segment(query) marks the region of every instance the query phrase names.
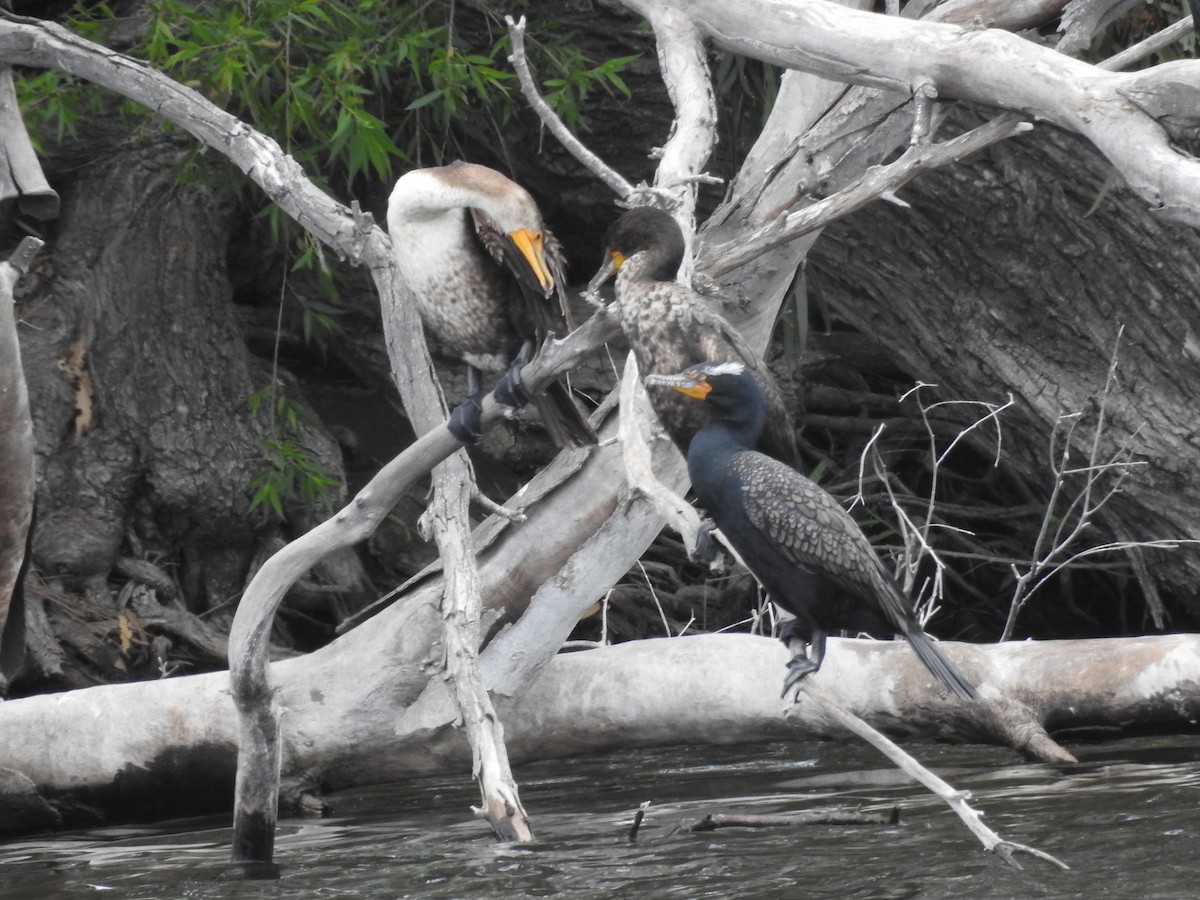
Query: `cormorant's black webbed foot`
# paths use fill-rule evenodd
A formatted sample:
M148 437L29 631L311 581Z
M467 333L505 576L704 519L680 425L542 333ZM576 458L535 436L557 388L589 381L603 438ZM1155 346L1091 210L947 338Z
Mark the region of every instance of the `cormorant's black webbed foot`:
M482 376L478 368L470 365L467 368L467 399L452 411L446 427L458 441L466 445L472 445L478 442L482 435L482 408L481 404L483 395Z
M711 565L718 557L721 552L721 548L713 533L717 530L716 523L711 519L703 519L697 531L696 543L693 556L696 561L705 565Z
M691 559L709 567L712 572L717 573L726 571L733 561L733 557L726 546L716 539L715 534L719 528L713 519L703 519L700 524L697 531L695 547L691 555Z
M521 373L524 366L532 357L533 345L531 341L525 341L522 346L520 351L513 360L508 370L497 384L493 392L493 396L497 402L507 406L518 408L522 407L529 403L530 397L522 382Z
M817 671L819 667L802 652L795 655L788 664L788 670L780 697L785 697L804 677Z
M794 654L788 665L788 671L781 694L784 698L805 677L818 671L822 663L825 650L826 633L821 629L805 630L799 617L786 620L780 627L779 634L781 640Z
M447 425L448 430L461 444L472 445L478 442L482 435L482 424L481 419L482 409L478 400L474 398L469 398L451 412Z
M529 402L530 398L522 383L520 372L524 364L515 359L509 369L496 385L493 395L497 402L507 406L518 408L523 407Z

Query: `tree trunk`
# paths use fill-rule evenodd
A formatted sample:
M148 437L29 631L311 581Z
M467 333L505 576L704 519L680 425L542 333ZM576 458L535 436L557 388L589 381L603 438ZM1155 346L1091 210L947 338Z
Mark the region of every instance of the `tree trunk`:
M181 151L167 143L136 149L117 149L106 163L85 168L64 190L64 209L52 255L55 273L45 301L26 312L23 338L38 435L39 468L43 475L35 552L43 571L104 580L130 535L159 552L181 549L196 569L182 573L193 603L202 602L204 586L222 602L239 584L227 571L204 585L212 549L239 544L252 554L256 537L245 488L257 464L265 428L248 413L247 397L264 376L254 371L233 315L224 257L231 210L206 188L176 184Z
M1045 124L1029 135L1000 144L958 166L923 175L901 194L911 209L882 202L829 228L809 259L833 317L875 337L911 379L938 385L937 397L1001 401L1011 391L1018 403L1007 413L1001 465L1042 499L1051 491L1051 433L1059 417L1080 412L1072 464L1086 466L1098 411L1105 408L1098 456L1105 461L1130 446L1139 467L1089 533L1088 542L1101 544L1106 534L1120 540L1200 539L1200 432L1195 427L1194 397L1200 392L1200 298L1194 289L1200 270L1200 239L1193 231L1150 220L1137 197L1111 182L1112 171L1084 141ZM1141 550L1158 584L1169 590L1194 618L1200 611L1196 592L1189 587L1200 575L1200 553L1192 546L1174 550ZM955 132L978 123L973 115L953 115L947 130ZM1116 354L1116 388L1105 397L1106 375ZM1134 631L1150 624L1135 618L1128 624ZM1079 628L1053 615L1060 629Z
M282 437L282 426L271 424L271 400L256 417L249 395L271 384L272 371L248 352L226 265L234 208L230 196L198 184L179 184L180 164L187 151L175 140L131 147L122 128L111 134L94 134L90 147L109 146L111 154L61 180L63 208L50 258L53 275L26 293L21 336L35 424L39 474L39 518L33 546L40 573L67 576L66 586L87 596L103 642L112 648L107 676L121 678L139 669L152 672L190 659L204 667L222 663L210 643L185 640L190 628L167 629L181 646L131 646L120 638L118 618L129 597L117 597L110 578L152 586L155 603L138 608L131 623L154 617L156 603L216 614L208 622L219 626L231 616L228 603L240 594L255 555L279 537L264 512L250 513L249 485L268 460L265 440ZM315 418L302 424L296 440L337 477L343 477L339 446ZM348 590L362 577L362 564L352 556L335 583ZM67 683L87 682L92 674L67 670ZM154 569L148 559L177 560L178 566ZM312 512L292 510L301 522Z

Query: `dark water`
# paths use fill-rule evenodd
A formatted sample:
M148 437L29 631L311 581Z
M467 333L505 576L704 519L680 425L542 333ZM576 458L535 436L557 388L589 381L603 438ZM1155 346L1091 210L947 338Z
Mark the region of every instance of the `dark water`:
M533 847L497 846L468 810L479 796L465 779L441 778L335 795L333 819L283 821L276 849L284 876L273 882L222 882L230 832L223 818L147 828L110 828L0 844L0 897L41 899L88 896L147 898L316 898L635 897L662 898L1188 898L1200 895L1200 738L1175 737L1072 746L1082 764L1069 770L1021 764L1010 752L989 748L910 745L908 749L957 787L970 790L988 825L1003 837L1051 852L1073 867L1065 873L1027 856L1020 873L984 851L949 809L891 768L871 748L823 742L751 747L643 751L523 767L517 774L540 844ZM722 830L699 834L674 832L676 824L710 813L788 813L830 807L884 810L900 805L901 824ZM644 800L652 801L637 844L626 841L634 810Z

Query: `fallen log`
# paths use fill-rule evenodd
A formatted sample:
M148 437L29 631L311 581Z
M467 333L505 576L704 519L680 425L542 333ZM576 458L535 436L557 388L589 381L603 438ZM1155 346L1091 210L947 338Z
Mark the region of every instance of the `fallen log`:
M992 743L1009 746L1032 758L1067 763L1073 759L1047 732L1104 728L1118 734L1153 730L1191 732L1200 716L1200 634L1132 638L972 645L945 642L942 647L979 689L982 702L966 703L942 694L905 644L833 639L817 681L834 701L896 739ZM556 656L521 697L495 697L514 763L638 747L690 744L732 744L849 736L815 704L802 701L787 714L778 695L789 653L780 643L764 637L724 634L647 640ZM238 726L225 672L140 683L109 685L0 703L0 767L18 772L0 784L26 784L57 809L65 825L153 819L231 809ZM436 670L406 656L404 634L419 615L437 615L431 602L386 611L371 628L359 628L315 653L273 664L272 677L281 709L283 778L323 791L398 781L417 775L469 770L471 747L453 724L405 728L400 720ZM18 804L0 797L0 808L20 808ZM44 814L26 828L45 827Z

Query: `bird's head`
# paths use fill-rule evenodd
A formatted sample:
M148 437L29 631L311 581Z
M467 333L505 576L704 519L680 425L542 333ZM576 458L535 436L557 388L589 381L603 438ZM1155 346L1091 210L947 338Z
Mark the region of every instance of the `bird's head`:
M600 268L589 282L588 293L595 293L610 278L614 276L629 259L642 252L647 252L652 256L644 276L653 280L674 280L683 259L685 247L682 231L675 219L663 210L649 207L637 207L626 212L609 227L604 239L604 258Z
M735 441L748 448L753 447L762 433L766 419L766 400L754 376L742 362L707 362L692 366L675 375L649 374L643 379L647 386L658 385L668 387L688 397L703 401L715 414L712 418L712 425L733 434ZM702 434L711 426L705 426L698 434Z
M522 187L495 170L474 164L461 163L451 169L452 176L474 193L475 200L469 208L476 231L491 255L507 267L528 288L548 297L554 291L556 283L554 267L548 259L548 245L554 241L546 232L539 208L531 195Z
M467 214L479 239L491 257L510 270L525 290L544 297L552 295L562 267L557 242L547 233L536 201L525 189L498 171L482 165L460 161L445 166L412 170L399 179L389 205L398 205L398 217L410 217L415 221L440 216L452 211L456 214ZM389 207L389 228L393 213Z

